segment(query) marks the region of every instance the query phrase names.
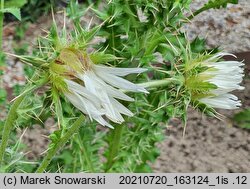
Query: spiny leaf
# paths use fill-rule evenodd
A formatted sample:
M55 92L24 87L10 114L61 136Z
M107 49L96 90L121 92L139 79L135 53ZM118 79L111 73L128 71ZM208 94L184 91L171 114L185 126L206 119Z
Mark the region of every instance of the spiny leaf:
M222 7L226 7L227 5L227 4L231 3L232 4L237 4L238 2L238 0L209 0L207 4L205 4L206 9L217 8L217 9Z
M21 16L20 9L18 8L3 8L5 9L1 9L0 12L5 13L10 13L15 16L18 20L21 20Z
M46 67L47 62L44 60L38 57L34 56L17 55L8 53L6 53L6 54L14 57L19 59L23 62L29 64L30 64L36 67L40 67L40 68L44 66Z
M59 127L65 127L64 120L62 105L60 99L60 97L56 89L53 86L52 91L52 97L54 102L55 108L55 114L56 112Z
M246 109L234 115L233 119L237 125L243 128L250 129L250 109Z

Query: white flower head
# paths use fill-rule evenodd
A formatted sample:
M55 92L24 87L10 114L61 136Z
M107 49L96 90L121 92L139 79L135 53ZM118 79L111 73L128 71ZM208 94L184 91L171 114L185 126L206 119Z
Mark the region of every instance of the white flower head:
M138 18L141 23L147 23L148 21L148 19L144 12L143 12L141 8L138 8L137 10L137 14Z
M91 120L96 120L100 124L104 126L113 127L105 119L105 117L112 121L116 123L121 123L125 121L122 115L133 116L133 113L121 103L117 100L131 101L135 100L121 91L124 90L134 92L140 92L147 93L146 89L131 82L121 77L131 74L135 73L137 74L146 71L146 69L140 68L117 68L94 64L88 56L73 52L67 51L67 56L62 56L60 57L64 62L70 60L67 58L71 57L71 60L76 60L75 63L71 62L76 69L73 68L73 66L68 66L67 69L69 70L71 77L64 79L68 89L64 93L67 99L78 109L85 114L88 115Z
M196 64L201 68L203 68L202 71L198 73L195 77L190 77L189 80L196 80L199 82L193 82L193 84L197 84L196 88L197 87L202 86L207 90L199 94L199 89L194 92L193 91L194 95L198 101L203 103L210 107L214 108L229 109L235 109L240 107L241 103L237 96L229 93L235 90L242 90L245 88L239 85L242 82L244 74L243 63L238 61L220 61L221 58L226 55L235 56L228 53L218 53L213 56L195 64Z

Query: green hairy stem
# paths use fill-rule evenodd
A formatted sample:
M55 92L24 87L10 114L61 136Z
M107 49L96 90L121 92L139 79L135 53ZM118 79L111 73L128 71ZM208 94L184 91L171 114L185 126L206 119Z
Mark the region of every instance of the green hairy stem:
M82 124L84 120L84 116L82 114L73 124L68 130L64 136L60 138L56 144L52 147L49 149L47 154L40 165L36 171L36 173L40 173L44 172L47 167L50 163L53 158L56 154L67 142L78 130Z
M95 171L94 167L90 158L87 152L87 148L88 148L82 140L80 135L78 132L77 137L78 145L80 146L81 152L83 155L83 159L86 160L86 163L89 171L90 169L91 173L94 173Z
M139 84L139 85L144 87L150 90L151 89L161 87L165 87L172 83L176 82L180 82L180 80L173 78L165 78L167 79L157 80L151 81Z
M114 163L114 161L119 151L120 143L122 134L123 126L116 126L112 132L113 132L112 135L112 141L110 141L109 146L110 144L109 149L109 153L107 163L105 170L105 172L108 172L112 167Z
M0 53L2 53L2 42L3 38L2 40L3 34L3 25L4 13L0 12ZM1 5L0 9L3 10L4 8L4 0L1 0Z

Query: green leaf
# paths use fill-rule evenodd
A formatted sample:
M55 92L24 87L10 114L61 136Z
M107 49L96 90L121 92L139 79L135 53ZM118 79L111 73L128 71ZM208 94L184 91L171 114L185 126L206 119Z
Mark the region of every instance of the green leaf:
M111 54L106 54L102 52L96 52L94 53L89 55L91 60L92 60L93 63L97 64L111 62L117 60L118 58Z
M217 8L225 7L228 6L226 5L230 3L233 4L237 4L238 2L238 0L209 0L208 3L203 7L206 7L206 9Z
M248 129L250 129L250 109L246 109L234 115L233 119L236 124L240 127Z
M5 13L10 13L15 16L18 20L21 20L21 16L20 9L18 8L5 8L1 10L0 11L0 12Z
M109 16L108 14L102 11L100 11L96 9L92 8L92 9L99 18L104 21L107 20L108 20Z
M195 16L201 13L202 12L203 12L210 9L218 9L222 7L226 8L228 6L226 5L230 3L233 4L237 4L238 2L238 0L209 0L204 6L194 12L193 15L192 15L187 19L191 19Z
M92 29L86 32L85 30L85 32L81 31L83 32L83 36L86 42L88 42L92 40L99 31L102 25L99 25L92 28Z
M6 0L5 3L5 8L20 8L24 6L27 2L27 0Z
M30 56L22 55L24 56L14 54L10 54L6 53L7 54L14 57L19 59L23 62L28 64L29 66L30 64L36 67L40 67L41 69L41 67L46 66L46 64L47 62L41 58L39 57L34 56Z
M1 89L0 87L0 104L4 103L5 102L7 97L7 93L5 89Z
M55 110L58 121L58 125L60 126L61 125L63 127L65 127L63 113L62 105L60 99L60 97L56 89L54 87L50 90L52 90L52 94L53 100L55 106Z
M197 37L192 41L191 46L192 52L197 53L203 52L204 51L206 46L205 47L206 43L206 40L202 38Z

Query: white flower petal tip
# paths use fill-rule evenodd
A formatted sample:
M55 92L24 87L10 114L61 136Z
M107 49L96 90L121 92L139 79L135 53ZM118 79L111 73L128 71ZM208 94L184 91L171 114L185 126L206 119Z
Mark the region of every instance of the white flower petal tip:
M242 104L241 103L236 96L235 96L231 94L224 94L215 97L205 98L200 99L201 102L215 108L228 109L228 110L232 109L236 109L240 108Z
M131 74L138 74L147 71L147 69L141 68L113 68L105 66L97 65L92 64L89 70L85 70L81 73L78 72L75 77L81 80L84 84L80 84L74 81L65 79L65 83L67 84L68 88L68 92L64 93L66 98L78 109L85 114L89 116L91 120L95 120L103 126L106 126L110 128L114 127L106 121L104 117L113 122L120 124L124 122L124 119L122 115L133 116L133 113L116 99L127 101L134 101L134 99L130 97L123 92L124 89L130 91L135 92L139 92L148 93L148 91L143 87L133 83L121 77Z
M221 53L216 53L218 54L214 56L220 57L227 56L231 56L235 58L237 58L237 56L231 53L223 52L219 52Z
M138 18L141 23L145 23L148 22L148 18L147 17L144 13L141 8L138 8L137 10L137 14Z
M103 66L97 65L95 65L93 66L96 71L101 73L103 72L111 74L118 76L125 76L131 74L137 74L142 73L148 71L148 69L144 68L118 68Z
M148 92L145 88L141 87L139 89L138 87L138 92L140 92L144 93L149 94L149 90Z
M244 90L246 88L243 86L238 86L240 87L236 90Z
M231 53L223 52L222 52L215 54L215 55L208 59L207 58L208 63L210 61L216 60L215 59L219 58L219 59L225 56L231 56L235 58L237 58L237 56Z
M235 95L229 93L235 90L242 90L246 87L241 86L240 83L242 82L244 75L244 67L243 69L244 64L243 62L235 61L220 61L219 59L227 55L232 56L236 58L236 56L232 54L228 53L217 53L200 64L208 67L208 69L198 74L203 78L203 82L208 82L216 86L218 88L214 89L214 88L209 91L210 96L199 99L199 101L209 106L214 108L229 109L236 109L240 107L241 103Z

